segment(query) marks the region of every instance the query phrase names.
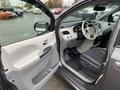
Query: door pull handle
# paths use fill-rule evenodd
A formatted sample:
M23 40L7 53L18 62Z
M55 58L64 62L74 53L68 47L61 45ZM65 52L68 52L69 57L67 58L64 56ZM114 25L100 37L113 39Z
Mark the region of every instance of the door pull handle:
M42 58L48 53L52 50L52 46L49 46L43 50L43 54L39 56L41 57L39 58Z

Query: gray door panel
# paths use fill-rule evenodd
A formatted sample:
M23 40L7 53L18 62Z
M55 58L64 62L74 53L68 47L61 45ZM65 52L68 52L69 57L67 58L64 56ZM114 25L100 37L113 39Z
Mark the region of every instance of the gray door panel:
M9 81L14 84L20 89L18 90L36 90L42 87L54 73L55 73L59 66L59 59L57 51L56 42L55 33L53 30L53 32L34 38L30 39L20 42L6 46L2 47L2 62L5 69L7 69L9 70L5 73L8 80ZM47 44L46 45L42 44L47 40Z

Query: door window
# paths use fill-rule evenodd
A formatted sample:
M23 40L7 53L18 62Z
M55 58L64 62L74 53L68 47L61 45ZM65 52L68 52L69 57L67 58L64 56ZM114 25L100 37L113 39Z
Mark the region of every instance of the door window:
M0 3L0 43L2 46L15 43L28 39L30 39L35 37L40 36L46 33L49 33L50 31L49 26L50 28L50 19L43 11L38 8L37 7L25 2L18 0L1 0Z

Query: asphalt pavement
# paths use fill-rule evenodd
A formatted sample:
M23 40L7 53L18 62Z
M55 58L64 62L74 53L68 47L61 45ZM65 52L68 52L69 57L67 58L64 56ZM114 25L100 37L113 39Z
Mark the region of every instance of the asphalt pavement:
M0 43L3 45L1 46L13 43L20 41L21 41L34 37L36 37L37 33L37 31L36 33L34 29L34 25L36 22L45 21L45 19L47 23L48 22L50 21L48 17L49 16L47 16L44 14L43 13L39 15L39 14L26 13L25 12L23 17L18 17L10 19L4 20L0 20L0 29L1 27L0 34Z
M37 22L44 22L42 21L49 23L50 23L50 18L43 13L41 14L40 14L24 13L24 16L22 17L18 17L10 19L4 20L0 20L0 29L1 27L0 34L0 42L2 45L2 46L6 45L20 41L21 41L34 37L36 37L37 33L34 29L34 24ZM71 18L73 17L69 17L69 18L66 19L68 20L73 19ZM66 24L68 23L64 23L64 25Z

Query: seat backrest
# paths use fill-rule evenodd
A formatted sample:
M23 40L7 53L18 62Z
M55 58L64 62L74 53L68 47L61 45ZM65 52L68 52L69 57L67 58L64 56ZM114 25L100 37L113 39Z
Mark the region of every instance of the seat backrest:
M93 46L99 47L103 48L107 48L108 43L111 35L112 34L112 30L108 29L109 30L105 30L102 34L102 35L97 37L94 41ZM96 46L96 45L97 45L98 46Z

